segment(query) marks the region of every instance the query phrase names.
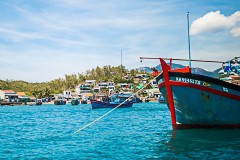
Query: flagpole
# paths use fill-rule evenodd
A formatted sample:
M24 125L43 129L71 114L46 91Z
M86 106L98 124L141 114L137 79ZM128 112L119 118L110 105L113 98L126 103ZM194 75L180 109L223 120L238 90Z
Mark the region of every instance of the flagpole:
M189 67L191 67L191 58L190 45L190 41L189 28L189 12L187 12L187 17L188 31L188 43L189 57Z

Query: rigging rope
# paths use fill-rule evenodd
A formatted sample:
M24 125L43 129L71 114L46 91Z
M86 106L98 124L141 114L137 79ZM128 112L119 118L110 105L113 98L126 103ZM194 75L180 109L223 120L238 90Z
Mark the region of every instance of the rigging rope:
M99 117L93 121L84 126L73 133L77 133L92 125L93 124L106 116L112 112L123 104L127 101L129 100L137 94L147 86L159 76L154 77L152 80L148 81L150 82L148 83L131 96L117 106L106 113Z

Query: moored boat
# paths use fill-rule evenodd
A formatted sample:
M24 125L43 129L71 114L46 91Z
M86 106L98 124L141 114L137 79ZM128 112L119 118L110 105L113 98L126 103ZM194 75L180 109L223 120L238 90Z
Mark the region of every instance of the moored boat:
M124 103L119 101L110 102L106 102L94 100L91 100L92 109L108 108L114 108L118 106L120 106L117 108L127 108L132 107L133 103L129 102L129 101Z
M66 105L66 99L60 98L54 101L55 106L56 105Z
M240 128L240 86L235 84L224 81L219 79L197 74L190 73L192 68L188 67L181 69L172 69L171 67L172 61L169 66L162 58L159 57L162 68L162 72L157 75L155 70L156 78L160 92L163 94L165 101L170 111L173 129L190 128Z
M75 98L74 97L71 101L71 104L74 105L78 105L79 103L79 99Z
M83 104L87 104L89 102L85 99L83 99L79 101L81 102L79 103Z
M133 103L130 99L131 95L132 94L126 93L122 93L118 94L115 94L110 97L106 96L102 96L101 99L102 100L91 100L92 109L105 108L116 108L114 107L123 108L127 108L132 107ZM130 100L127 100L128 99Z
M163 94L159 95L158 101L160 102L158 103L165 103L163 95L161 95Z
M42 99L35 99L35 105L42 105Z

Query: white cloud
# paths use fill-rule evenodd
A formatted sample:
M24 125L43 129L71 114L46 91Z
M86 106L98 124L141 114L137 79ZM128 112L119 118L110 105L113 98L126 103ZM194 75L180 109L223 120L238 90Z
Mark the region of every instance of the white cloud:
M232 33L233 37L240 37L240 27L236 27L231 30L231 35Z
M239 25L240 19L240 11L237 11L233 14L229 16L226 16L220 13L220 11L215 11L217 12L210 12L204 15L203 17L199 18L192 23L190 33L192 35L197 35L206 32L212 32L227 29L231 30L231 34L234 36L240 36L239 33L239 29L234 27L236 27Z

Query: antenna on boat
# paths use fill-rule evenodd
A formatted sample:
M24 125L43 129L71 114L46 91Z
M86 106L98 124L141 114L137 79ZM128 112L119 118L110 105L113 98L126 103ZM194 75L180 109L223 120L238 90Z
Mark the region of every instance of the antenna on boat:
M122 49L121 51L121 68L122 66Z
M121 52L121 77L123 73L123 71L122 58L122 49Z
M191 67L191 58L190 45L190 40L189 27L189 12L187 12L187 17L188 31L188 43L189 57L189 67Z

